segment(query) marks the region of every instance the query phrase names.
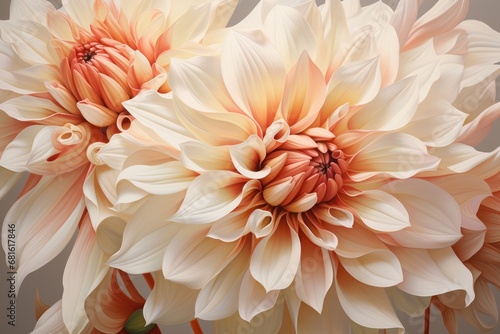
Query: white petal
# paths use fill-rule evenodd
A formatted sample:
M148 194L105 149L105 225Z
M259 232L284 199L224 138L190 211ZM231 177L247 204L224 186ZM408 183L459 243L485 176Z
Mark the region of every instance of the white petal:
M164 279L160 271L154 274L155 280L155 284L153 289L147 299L143 310L145 319L147 324L156 323L167 325L177 325L188 322L194 318L195 302L198 291L190 289L180 284L174 283Z
M432 296L456 290L464 290L466 293L466 304L468 305L474 299L473 278L471 273L462 263L454 253L451 248L447 248L431 250L394 247L393 250L400 260L403 270L403 274L406 279L397 286L402 290L415 296Z
M399 129L408 123L416 112L419 99L418 82L415 77L402 80L381 90L375 99L368 103L355 113L349 120L349 127L354 129L375 130L382 130L387 131Z
M267 292L263 286L253 278L249 270L247 270L241 284L239 296L239 315L243 320L250 321L259 314L264 312L273 308L277 301L279 294L279 290Z
M305 303L311 307L320 314L322 313L324 301L328 291L333 283L333 272L332 263L328 251L315 245L307 238L301 239L301 259L295 280L295 286L298 297Z
M216 320L228 317L238 311L238 300L241 283L248 267L250 258L250 243L248 242L240 252L221 272L202 288L196 301L196 318L207 320Z
M222 79L221 64L217 57L205 56L203 57L194 57L186 60L172 59L169 71L169 83L176 96L187 105L196 110L207 112L230 110L237 110L231 99Z
M167 246L163 260L162 270L165 278L173 282L183 284L192 289L201 289L227 265L238 253L243 245L239 240L229 243L207 237L206 238L207 228L204 234L196 231L192 231L192 226L186 226L180 230L170 244Z
M250 264L250 270L254 278L261 283L267 292L274 290L285 289L291 284L297 272L300 261L301 247L299 238L297 232L283 221L274 232L274 233L266 237L259 242L253 252Z
M9 19L14 20L35 21L42 24L46 23L46 16L48 12L55 9L53 5L49 2L44 0L12 0L10 7L10 12Z
M324 109L334 110L338 107L346 103L353 105L357 105L364 104L372 100L379 92L381 85L381 76L378 58L368 60L355 62L344 65L334 72L328 84L327 92L327 99L323 108Z
M257 185L251 181L247 182L247 179L240 175L229 171L217 171L213 172L208 172L197 177L190 185L184 200L180 208L171 221L189 224L200 224L213 222L229 213L238 206L246 192Z
M224 44L221 51L222 75L228 91L235 102L247 115L251 115L264 130L272 123L280 102L285 78L285 72L283 64L277 51L271 46L262 33L256 31L251 33L243 33L231 32Z
M358 214L365 225L377 231L384 232L392 232L400 230L410 226L410 223L408 213L403 205L396 198L385 192L377 190L367 190L351 198L347 197L343 197L343 202L351 207Z
M43 314L38 321L34 329L31 333L32 334L59 333L62 334L68 334L70 333L64 324L62 317L62 303L60 299L59 301L54 304L46 311Z
M285 63L286 70L291 68L299 58L301 54L305 51L314 59L317 48L316 41L317 39L304 14L291 7L278 5L273 7L267 15L264 24L264 28L267 35L276 47Z
M381 135L377 139L367 138L349 164L349 168L352 173L351 178L356 181L364 180L375 175L387 174L397 178L407 178L424 171L435 170L438 166L440 159L427 153L427 148L421 141L414 137L404 133L386 133Z
M115 267L132 274L136 274L156 271L161 270L163 258L167 245L172 241L184 225L168 222L168 218L172 215L180 204L181 198L177 195L169 196L155 196L143 204L129 220L124 230L120 250L109 259L108 265ZM143 223L147 218L147 224Z
M153 166L149 165L135 165L124 169L119 175L117 181L118 183L123 181L132 183L135 186L153 195L168 195L181 192L186 190L191 182L195 179L198 174L186 169L177 161L173 161L162 164Z
M398 328L400 334L404 332L403 327L398 318L386 294L384 289L380 288L371 287L360 282L354 279L344 270L339 267L336 282L336 287L339 299L342 306L347 315L356 323L365 327L374 328Z
M397 244L407 247L418 248L441 248L449 246L453 244L461 238L461 216L460 209L456 201L445 191L432 183L418 179L396 180L381 188L395 197L403 204L409 215L411 225L405 229L391 233L389 236L395 240Z
M85 300L88 295L101 281L104 277L108 269L106 265L107 256L102 252L97 243L95 233L93 229L88 214L82 221L78 235L69 257L64 271L63 278L62 314L65 325L70 332L82 332L88 322L84 307Z
M2 237L2 243L5 251L7 245L6 230L9 224L14 224L16 232L17 258L17 287L19 287L26 276L30 273L46 264L60 253L71 239L81 218L84 208L84 203L82 191L83 183L87 172L87 168L81 168L70 173L62 175L41 177L33 188L19 199L9 210L4 221Z

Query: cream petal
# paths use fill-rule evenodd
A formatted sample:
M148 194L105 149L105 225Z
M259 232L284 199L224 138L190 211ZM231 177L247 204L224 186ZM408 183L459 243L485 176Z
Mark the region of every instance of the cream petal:
M203 57L194 57L185 60L177 59L172 59L169 70L169 82L176 96L187 105L192 108L199 111L208 112L230 110L238 110L231 98L224 84L222 77L220 60L215 57L209 56Z
M233 164L231 162L231 158L229 150L227 146L213 146L205 144L201 142L192 141L190 142L186 142L180 145L181 151L179 161L188 169L201 173L208 171L221 170L230 170L234 168Z
M71 332L82 332L88 322L84 307L85 300L88 295L101 281L104 277L108 269L106 265L107 256L102 252L97 243L95 233L93 229L88 214L83 219L74 245L65 267L63 277L62 316L67 329Z
M445 0L439 2L427 12L418 19L413 26L404 49L407 50L416 46L422 43L436 35L441 34L453 29L459 23L464 19L468 11L469 5L469 0Z
M386 134L376 135L375 138L369 137L362 142L357 154L354 156L349 164L349 169L353 180L358 181L365 180L376 175L385 174L398 178L407 178L424 171L431 171L436 169L440 161L437 157L427 153L427 148L421 141L414 137L404 133L384 133Z
M191 226L187 226L178 232L175 238L167 246L163 260L162 270L165 278L173 282L183 284L192 289L200 289L206 285L209 281L225 268L228 263L234 259L243 246L243 242L238 240L234 242L228 243L218 240L206 237L207 229L205 229L204 235L200 232L195 233L191 230Z
M230 32L222 47L221 59L223 80L231 96L240 109L250 116L260 125L261 129L266 129L274 120L282 95L285 78L285 72L283 64L278 53L261 32L256 31L248 33Z
M371 253L380 253L379 258L385 258L390 259L392 255L386 245L381 241L377 235L358 224L355 224L352 228L336 227L332 230L338 238L338 245L335 251L336 254L344 258L358 258Z
M315 218L311 219L306 213L306 216L299 216L299 226L301 230L307 237L307 239L318 246L323 249L330 250L335 250L338 244L338 240L335 234L331 231L322 222L318 222Z
M380 232L391 232L398 231L410 226L410 222L408 213L402 203L398 201L395 197L383 191L377 190L368 190L352 197L343 196L343 202L353 209L361 219L365 225L374 230Z
M322 313L318 313L317 311L305 304L301 304L297 322L297 334L309 334L312 328L318 333L350 333L351 319L346 314L340 303L335 287L333 286L328 292L325 298Z
M269 175L271 171L271 167L265 167L261 169L261 165L266 155L266 148L264 143L257 135L252 135L243 143L238 145L230 146L229 149L231 159L235 167L241 175L251 179L261 179Z
M421 297L412 295L405 292L396 287L386 289L387 294L391 300L397 308L399 310L412 317L422 316L427 308L430 307L431 297Z
M17 200L7 213L3 227L2 235L6 237L6 230L9 224L14 224L16 232L17 258L17 290L27 275L46 264L61 252L71 239L81 218L84 208L84 202L81 190L88 169L84 167L69 173L56 176L48 176L40 177L38 183L30 190ZM2 243L5 251L7 245L7 239L3 236ZM62 177L65 182L60 182Z
M413 295L420 296L432 296L456 290L464 290L466 293L466 304L468 305L474 299L473 278L471 273L462 263L450 248L435 249L431 250L427 249L414 249L399 247L391 248L398 258L403 269L404 280L397 286L402 290Z
M34 21L45 25L46 19L46 15L51 11L55 9L53 5L49 2L44 0L12 0L10 7L9 18L13 20Z
M264 238L258 243L253 252L250 264L250 270L253 277L264 287L266 292L287 288L292 282L297 272L300 261L301 247L299 238L297 232L287 224L282 222L272 234Z
M474 120L466 124L462 127L460 135L457 139L457 142L463 143L471 146L475 146L481 143L485 138L489 132L493 125L496 120L500 118L500 103L497 103L490 106L485 110L480 113Z
M121 246L118 252L111 256L107 264L132 274L136 274L156 271L161 270L163 258L167 246L176 236L184 225L168 222L168 218L175 212L175 208L180 205L181 199L177 194L169 196L158 196L152 197L141 206L129 220L123 232ZM147 218L147 224L143 223ZM98 228L98 233L101 232Z
M207 3L199 3L193 6L182 15L175 20L169 29L171 36L171 47L176 48L185 44L189 41L200 42L208 30L212 19L212 12L211 10L213 7L211 3L205 2Z
M428 145L434 147L442 147L450 144L458 138L462 129L465 120L467 115L454 107L451 103L440 97L430 96L418 105L415 115L411 121L404 129L405 132L418 138Z
M321 10L322 10L323 27L325 39L325 53L324 58L329 62L339 52L341 47L349 37L349 31L343 6L343 2L339 0L326 0L324 5ZM329 75L333 72L333 68L328 70ZM321 54L317 56L321 57ZM329 79L328 74L327 77Z
M162 94L152 91L145 91L134 98L123 103L125 107L138 121L151 129L160 137L167 142L178 148L179 144L186 141L192 140L191 134L187 131L178 118L174 110L172 99L168 95Z
M247 270L243 278L240 289L238 300L239 300L239 304L238 308L240 317L244 320L249 322L258 315L273 308L276 304L279 296L279 290L275 290L267 292L261 284L253 278L249 270Z
M195 317L201 319L214 321L225 318L230 316L238 311L238 298L242 280L249 263L251 254L250 249L250 241L246 243L236 257L216 276L201 289L196 301L195 310L196 310Z
M343 226L349 228L353 226L354 222L354 218L352 213L348 210L343 208L330 206L323 204L318 204L313 210L315 218L316 217L322 221L328 224L336 226Z
M78 25L85 29L89 29L90 25L93 21L94 17L93 5L93 1L83 0L75 0L77 1L69 0L62 0L62 5L66 12L74 22L78 23Z
M307 238L301 238L301 247L300 262L295 281L295 286L297 295L303 302L311 307L320 314L322 314L324 302L328 291L333 283L333 271L331 259L328 250L319 247L315 245Z
M59 76L59 72L56 67L42 64L30 67L17 69L13 71L9 69L4 69L0 67L0 89L9 90L21 94L25 94L42 93L48 91L43 81L50 81L57 80Z
M31 333L32 334L58 333L63 334L68 334L70 333L64 324L62 317L62 303L60 299L59 301L52 305L38 320L34 329Z
M215 333L236 333L259 334L273 334L278 332L281 328L284 314L283 308L281 303L277 303L275 307L263 312L259 314L250 321L246 321L241 318L238 313L224 319L220 320L214 322Z
M316 65L312 61L308 54L304 52L300 56L296 64L292 67L288 73L285 85L281 107L281 113L283 118L290 127L290 134L298 134L309 128L318 115L326 96L326 88L324 76Z
M391 23L394 27L398 35L399 43L402 48L406 43L411 30L417 18L419 6L418 1L410 0L400 0L394 14L391 19Z
M54 125L63 125L67 123L71 123L76 124L80 122L82 118L71 114L48 99L44 98L39 98L34 96L24 95L6 101L0 105L0 108L11 117L21 121L30 122L36 122L37 124Z
M396 180L381 188L392 195L402 203L406 209L409 215L411 225L405 229L391 233L390 236L399 245L414 248L427 248L431 249L447 247L452 245L461 238L461 217L460 208L452 196L441 188L429 182L419 179Z
M494 296L486 280L478 279L475 284L475 289L476 297L469 307L460 312L466 320L480 330L488 331L493 329L497 326L498 318L498 307Z
M191 182L196 178L198 174L184 168L179 161L173 161L157 165L134 165L126 168L118 175L117 183L124 182L130 182L135 186L153 195L168 195L185 191Z
M236 145L241 143L248 139L252 134L258 134L257 126L254 120L247 116L234 112L200 112L189 107L179 100L174 97L179 119L183 124L185 129L192 133L192 136L208 144L216 146L232 145ZM219 130L224 128L224 132Z
M196 178L190 185L184 200L178 212L172 217L172 221L188 224L201 224L213 222L229 213L238 206L246 192L258 185L255 182L249 181L241 175L227 171L216 171L205 173Z
M40 64L56 64L49 51L48 46L51 39L51 35L43 25L39 23L31 21L22 21L8 20L0 22L0 29L2 40L12 44L12 46L19 57L23 60L33 65Z
M167 325L178 325L188 322L194 318L196 297L199 291L187 288L183 285L165 280L160 272L154 273L155 283L154 287L147 299L144 306L143 313L147 324L156 323Z
M413 117L416 111L419 100L418 82L415 76L402 80L381 90L375 99L368 103L356 112L348 121L348 127L356 129L389 131L398 129L406 125Z
M397 316L388 298L384 289L372 287L364 284L352 278L346 271L339 267L336 280L336 288L339 300L345 312L353 321L362 326L370 328L398 328L398 334L404 333L404 329Z
M381 85L381 76L378 57L372 59L345 64L334 72L328 84L327 91L327 98L322 109L322 114L328 115L338 107L346 103L353 105L357 105L364 104L372 100L379 92Z
M314 60L316 57L317 43L317 39L305 16L296 9L288 6L276 5L270 11L267 15L264 22L264 30L267 35L280 53L283 60L284 58L285 68L288 70L295 64L304 51L310 55Z
M97 127L106 127L112 124L117 120L118 114L114 111L102 105L97 103L93 103L92 101L86 99L77 103L77 107L82 115L88 122Z
M10 170L3 168L0 167L0 200L16 185L18 181L22 178L23 174L10 171Z
M420 90L419 98L419 102L425 99L429 92L434 82L440 78L440 66L439 59L434 48L432 41L429 41L419 46L411 49L400 54L400 59L397 77L396 76L396 81L414 76L417 77Z

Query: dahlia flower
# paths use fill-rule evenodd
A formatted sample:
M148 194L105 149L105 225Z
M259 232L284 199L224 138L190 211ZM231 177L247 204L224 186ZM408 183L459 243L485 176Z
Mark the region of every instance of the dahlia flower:
M498 34L481 22L463 21L470 3L466 0L442 0L417 20L418 1L401 1L395 11L381 1L363 8L357 0L328 0L318 7L313 0L287 1L262 1L246 19L224 35L218 53L170 61L168 94L148 89L122 104L133 118L129 127L105 144L93 145L90 160L97 166L85 184L86 204L96 223L97 238L111 256L108 265L132 274L155 272L155 285L182 285L175 298L187 316L215 321L217 332L307 333L311 327L321 333L374 330L405 331L392 305L409 312L424 311L433 296L456 293L464 306L472 305L476 273L463 263L483 246L476 240L462 252L462 237L482 223L476 216L479 203L492 194L485 182L499 173L498 152L478 152L470 145L498 114L494 106L478 104L476 114L460 107L472 89L490 84L498 71L494 64L500 60ZM143 314L147 323L174 323L177 319L170 316L176 303L166 295L153 292L147 299ZM471 97L488 104L483 95Z
M17 250L17 287L21 284L26 275L44 265L58 254L68 243L76 230L85 208L82 189L84 181L92 167L87 157L87 150L92 144L104 142L127 127L130 117L122 104L142 91L149 90L169 92L168 69L171 57L187 58L193 55L211 52L209 47L201 44L205 35L225 25L228 21L236 4L236 0L196 1L132 1L76 0L62 1L63 7L56 11L50 2L42 0L12 0L9 20L0 22L0 127L0 195L5 194L16 182L23 171L31 174L21 196L9 211L3 229L2 245L5 251L7 246L6 235L7 223L15 223Z

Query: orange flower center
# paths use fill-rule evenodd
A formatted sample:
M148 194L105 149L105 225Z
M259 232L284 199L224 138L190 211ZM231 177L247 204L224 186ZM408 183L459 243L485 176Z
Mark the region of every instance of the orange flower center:
M318 203L327 202L335 198L338 192L343 187L343 177L348 167L344 153L331 141L316 142L316 147L298 149L295 144L290 145L286 143L268 155L264 161L264 165L269 164L275 167L270 175L262 180L264 190L262 195L268 204L281 207L290 212L305 212ZM312 141L309 137L307 141L309 145Z

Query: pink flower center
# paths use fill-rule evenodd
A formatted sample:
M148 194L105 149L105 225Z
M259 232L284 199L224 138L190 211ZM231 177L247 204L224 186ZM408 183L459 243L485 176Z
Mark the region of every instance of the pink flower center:
M262 182L264 190L262 195L268 204L281 207L290 212L305 212L318 203L327 202L333 200L343 185L343 176L348 167L344 153L331 141L316 142L316 147L300 149L286 143L268 155L264 161L264 165L270 165L273 171ZM306 143L312 143L311 138Z

